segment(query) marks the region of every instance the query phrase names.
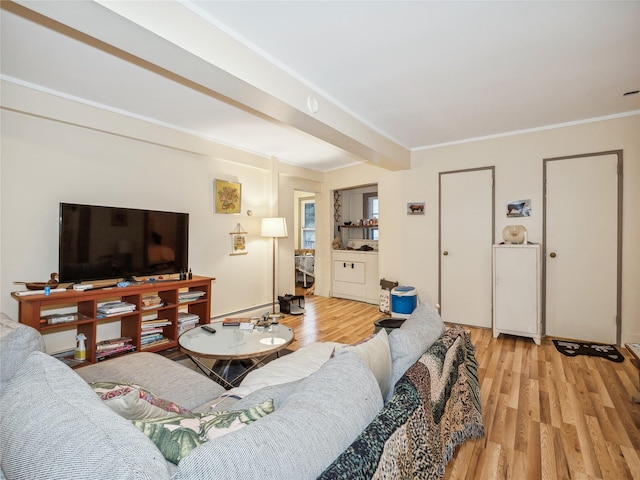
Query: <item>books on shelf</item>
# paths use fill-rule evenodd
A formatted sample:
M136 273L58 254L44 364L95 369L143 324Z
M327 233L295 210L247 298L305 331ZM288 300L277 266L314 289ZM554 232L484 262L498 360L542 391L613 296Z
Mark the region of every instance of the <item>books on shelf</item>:
M141 335L148 335L158 333L162 333L164 328L160 327L143 327L141 330Z
M141 303L142 301L142 310L149 310L159 308L166 305L158 295L149 295L151 296L146 296L142 298Z
M90 318L78 312L74 312L72 313L61 313L46 315L41 317L41 323L45 323L48 325L53 325L77 321Z
M206 295L206 292L202 291L188 291L184 292L179 292L178 297L179 303L181 303L193 301L201 298Z
M165 338L163 334L161 333L153 333L151 334L142 335L141 338L141 345L145 345L156 341Z
M191 329L195 328L198 324L197 322L195 323L193 323L183 324L178 327L178 335L179 335Z
M141 346L142 349L148 349L161 345L171 342L168 338L163 337L161 338L156 340L152 342L146 343L142 345Z
M166 319L162 319L158 318L158 319L149 320L145 320L141 322L141 327L143 330L146 329L162 327L171 325L172 323L170 320Z
M96 343L96 361L100 361L124 353L134 351L136 347L132 343L132 337L120 337L102 341Z
M105 315L112 315L133 312L131 311L135 311L136 307L135 305L127 302L117 301L103 303L98 305L97 311Z
M101 351L118 348L132 343L132 337L120 337L99 342L96 345L96 352Z
M198 315L192 313L186 312L178 312L178 332L181 333L188 330L193 328L198 325L200 318Z
M178 323L182 323L190 321L197 321L199 320L199 316L195 314L187 312L179 312L178 315Z

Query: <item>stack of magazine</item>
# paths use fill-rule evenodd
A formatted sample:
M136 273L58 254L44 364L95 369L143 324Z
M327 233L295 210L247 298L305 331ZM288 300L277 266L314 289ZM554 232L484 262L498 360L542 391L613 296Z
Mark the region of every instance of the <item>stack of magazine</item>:
M150 295L142 298L142 309L147 310L151 309L158 308L164 305L162 298L157 295Z
M141 327L141 348L146 349L169 342L169 340L164 336L163 331L164 327L171 325L171 320L158 318L156 319L143 321Z
M198 315L186 312L178 312L178 330L180 334L197 326L199 319Z
M136 307L135 305L127 302L117 301L103 303L98 305L97 310L99 316L121 315L121 314L130 312L135 311Z
M178 296L179 302L179 303L183 303L193 301L199 299L207 294L203 291L187 291L185 292L180 292Z
M135 347L132 343L132 337L120 337L112 339L98 342L96 345L96 361L100 361L123 353L135 350Z

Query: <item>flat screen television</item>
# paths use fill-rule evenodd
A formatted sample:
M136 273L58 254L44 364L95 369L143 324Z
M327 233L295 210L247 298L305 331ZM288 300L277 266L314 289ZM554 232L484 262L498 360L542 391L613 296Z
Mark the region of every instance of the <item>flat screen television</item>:
M136 277L175 273L188 270L188 237L189 217L187 213L168 212L116 207L61 203L59 214L59 282L64 283L74 283L92 280L107 279L136 279Z

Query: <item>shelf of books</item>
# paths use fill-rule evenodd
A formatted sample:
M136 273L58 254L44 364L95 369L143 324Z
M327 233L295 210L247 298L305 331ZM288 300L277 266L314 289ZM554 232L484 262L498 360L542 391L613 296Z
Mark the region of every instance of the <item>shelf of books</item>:
M211 283L213 278L195 276L190 280L138 284L120 288L109 288L85 291L65 290L47 295L16 292L11 294L19 303L19 322L35 327L44 335L69 329L76 335L83 334L86 338L86 359L82 361L73 360L73 348L55 355L73 368L104 360L135 351L159 351L177 346L178 335L202 323L209 323L211 307ZM112 338L98 338L98 326L119 322L119 336Z

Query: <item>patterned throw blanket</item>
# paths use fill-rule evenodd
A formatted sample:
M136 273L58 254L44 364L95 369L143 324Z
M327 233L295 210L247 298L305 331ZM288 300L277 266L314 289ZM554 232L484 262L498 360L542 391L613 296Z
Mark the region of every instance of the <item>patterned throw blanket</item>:
M480 438L485 434L482 421L476 358L474 354L475 349L467 332L457 326L448 329L406 373L396 384L393 396L369 426L359 436L350 447L337 458L319 478L324 480L335 479L436 479L444 476L445 466L452 458L455 448L470 438Z

